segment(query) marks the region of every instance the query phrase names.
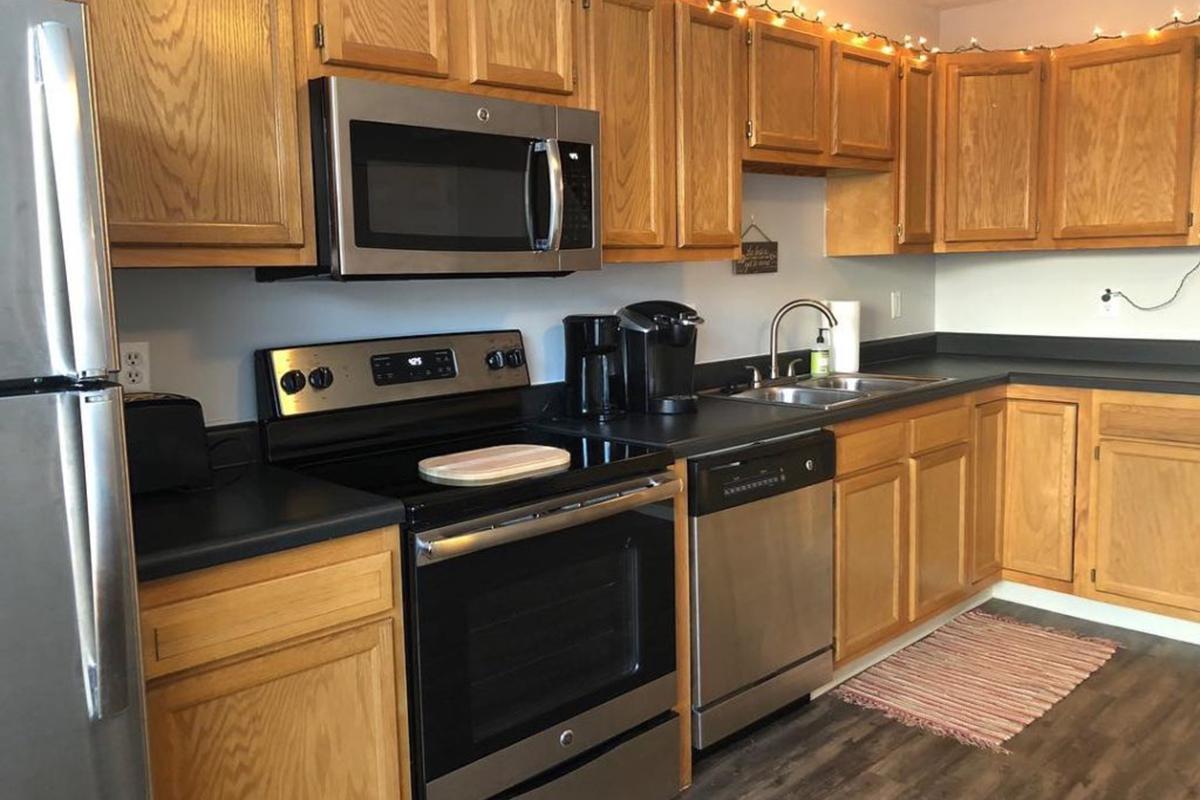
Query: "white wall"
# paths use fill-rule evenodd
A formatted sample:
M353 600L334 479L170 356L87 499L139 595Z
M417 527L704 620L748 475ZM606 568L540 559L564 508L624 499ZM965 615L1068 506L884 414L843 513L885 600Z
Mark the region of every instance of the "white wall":
M150 342L152 388L194 396L203 403L209 425L255 418L252 352L257 348L359 338L510 327L523 330L534 382L562 379L561 317L571 313L610 312L625 304L644 299L676 299L695 305L707 321L700 335L698 359L705 362L766 352L769 319L783 302L801 296L863 301L863 338L878 338L934 330L932 258L832 259L823 258L824 180L747 174L744 183L744 213L780 242L781 268L775 275L734 276L729 262L657 265L613 265L600 272L555 278L381 282L349 284L315 281L257 284L249 270L119 270L115 279L121 340ZM817 326L815 312L801 310L787 323L782 347L796 348L810 345ZM903 292L903 318L890 320L890 291Z
M1119 318L1101 318L1099 296L1106 287L1126 291L1145 306L1170 298L1183 274L1200 259L1200 249L1182 248L1145 251L1128 250L1038 254L949 255L936 258L936 326L942 331L1139 338L1200 338L1200 275L1196 276L1175 305L1157 313L1141 313L1119 303ZM941 45L947 48L966 43L975 35L983 45L997 48L1086 41L1097 24L1107 32L1142 32L1169 19L1176 6L1190 16L1196 5L1137 0L995 0L987 3L944 10L940 19Z

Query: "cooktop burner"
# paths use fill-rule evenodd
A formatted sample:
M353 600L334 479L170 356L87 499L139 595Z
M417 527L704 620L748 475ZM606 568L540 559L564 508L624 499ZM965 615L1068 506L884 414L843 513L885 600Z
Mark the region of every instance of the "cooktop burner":
M408 524L415 529L425 529L644 473L667 468L673 462L668 452L640 446L546 431L528 425L473 433L464 436L342 456L334 456L287 466L312 477L404 501ZM504 444L534 444L561 448L571 454L570 466L556 473L482 486L465 487L436 484L420 478L418 465L424 458Z

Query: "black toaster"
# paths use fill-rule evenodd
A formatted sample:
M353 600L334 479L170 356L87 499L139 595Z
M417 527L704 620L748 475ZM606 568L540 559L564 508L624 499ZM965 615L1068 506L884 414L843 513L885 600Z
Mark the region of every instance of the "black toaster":
M197 400L179 395L146 392L126 394L124 406L128 461L132 495L167 490L197 490L212 487L212 477L207 438L202 408Z

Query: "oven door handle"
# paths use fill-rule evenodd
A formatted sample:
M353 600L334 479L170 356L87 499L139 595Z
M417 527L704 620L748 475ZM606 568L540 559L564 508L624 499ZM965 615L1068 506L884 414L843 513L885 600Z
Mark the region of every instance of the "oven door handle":
M417 535L416 546L420 566L435 563L555 532L571 527L588 523L675 497L682 491L683 485L680 479L665 475L648 486L615 495L602 496L596 500L553 510L543 514L516 518L513 522L466 532L446 538L439 538L436 531Z

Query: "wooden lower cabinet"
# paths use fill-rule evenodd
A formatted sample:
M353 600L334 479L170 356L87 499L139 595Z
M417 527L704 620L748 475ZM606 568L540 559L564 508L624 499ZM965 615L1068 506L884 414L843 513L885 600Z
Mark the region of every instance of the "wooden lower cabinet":
M973 584L993 575L1001 569L1003 556L1003 530L1006 451L1006 418L1007 402L1001 399L974 406L972 420L973 451L972 458L972 475L973 495L971 533L968 562L970 579Z
M154 794L159 800L214 798L277 798L290 800L336 798L399 798L401 773L396 710L395 635L391 620L380 620L221 667L162 682L148 689L147 700Z
M1078 406L1074 404L1035 400L1010 400L1007 419L1007 480L1004 521L1004 568L1055 580L1069 581L1073 578L1075 531L1075 495Z
M910 462L911 521L908 620L918 620L946 606L964 594L968 585L966 554L971 515L970 502L970 445L960 444L914 457Z
M1096 593L1200 612L1200 447L1153 442L1103 441L1099 446L1095 534L1095 589Z
M151 768L155 796L161 800L352 798L399 800L410 797L403 621L399 601L399 532L394 526L141 584L139 593Z
M835 660L843 661L898 633L907 620L907 600L905 590L908 530L908 472L902 464L892 464L861 474L836 481L835 559L836 565Z

